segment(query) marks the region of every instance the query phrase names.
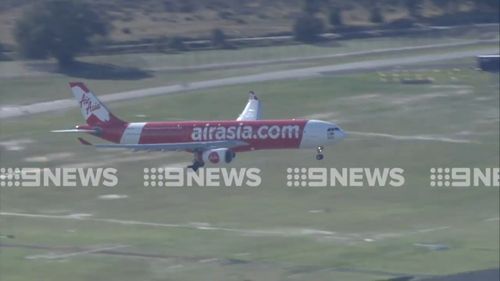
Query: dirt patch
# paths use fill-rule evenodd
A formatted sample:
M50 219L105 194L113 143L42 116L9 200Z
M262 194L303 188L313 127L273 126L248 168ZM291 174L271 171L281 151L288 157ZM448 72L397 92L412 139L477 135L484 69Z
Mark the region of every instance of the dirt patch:
M38 156L34 156L25 158L24 161L27 162L41 162L39 163L54 161L65 159L66 159L74 155L74 153L67 152L63 152L61 153L55 153Z
M119 199L123 199L128 198L128 195L120 194L104 194L106 195L102 195L98 196L98 199L109 200Z
M0 142L0 146L4 147L6 150L11 151L19 151L24 150L27 145L30 144L34 143L35 142L31 139L14 139L12 140Z
M446 136L430 135L397 135L384 133L370 132L364 132L348 131L349 135L367 137L373 137L384 138L402 141L434 141L438 142L457 143L480 143L472 140L465 139L451 138Z

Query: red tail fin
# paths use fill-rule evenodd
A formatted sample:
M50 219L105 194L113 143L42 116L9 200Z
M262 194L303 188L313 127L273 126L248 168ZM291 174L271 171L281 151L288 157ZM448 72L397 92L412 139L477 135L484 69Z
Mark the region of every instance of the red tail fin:
M88 125L95 126L101 126L118 125L126 123L112 114L102 102L86 87L84 83L80 82L69 82L72 92L79 104L81 111L83 117Z

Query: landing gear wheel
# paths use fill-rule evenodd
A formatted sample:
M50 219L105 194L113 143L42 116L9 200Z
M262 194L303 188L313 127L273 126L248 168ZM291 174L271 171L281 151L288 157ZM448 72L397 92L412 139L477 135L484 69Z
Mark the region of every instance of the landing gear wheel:
M316 161L317 160L323 160L324 158L324 156L322 152L323 152L323 148L322 146L318 146L317 149Z

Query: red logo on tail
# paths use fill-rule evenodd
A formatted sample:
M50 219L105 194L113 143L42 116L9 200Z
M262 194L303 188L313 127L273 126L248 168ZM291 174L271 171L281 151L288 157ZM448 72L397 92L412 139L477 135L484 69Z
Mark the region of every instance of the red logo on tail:
M97 103L93 104L91 98L89 98L85 92L82 96L81 100L79 101L80 107L85 109L87 115L88 115L101 107L99 103Z

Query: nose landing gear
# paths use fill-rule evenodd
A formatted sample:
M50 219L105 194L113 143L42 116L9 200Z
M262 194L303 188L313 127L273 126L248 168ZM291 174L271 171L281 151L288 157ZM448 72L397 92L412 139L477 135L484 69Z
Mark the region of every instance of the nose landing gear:
M323 160L324 158L323 152L323 148L322 146L318 146L317 149L316 160Z

